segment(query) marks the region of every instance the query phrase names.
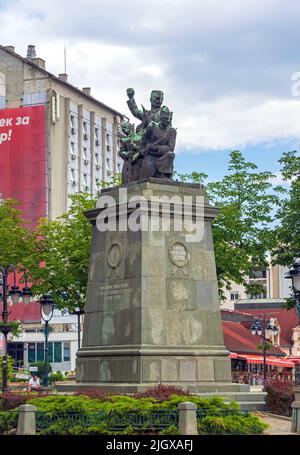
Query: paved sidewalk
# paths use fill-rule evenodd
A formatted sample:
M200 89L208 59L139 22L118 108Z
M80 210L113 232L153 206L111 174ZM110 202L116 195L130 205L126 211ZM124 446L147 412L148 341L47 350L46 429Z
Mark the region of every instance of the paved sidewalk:
M273 415L268 413L260 412L255 412L255 414L262 418L269 426L265 431L264 434L267 435L296 435L296 433L291 433L291 418L280 416Z

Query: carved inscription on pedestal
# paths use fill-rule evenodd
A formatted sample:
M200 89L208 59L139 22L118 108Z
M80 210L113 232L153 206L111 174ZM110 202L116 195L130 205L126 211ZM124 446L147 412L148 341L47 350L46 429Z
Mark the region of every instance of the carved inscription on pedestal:
M180 241L175 241L173 242L172 242L169 248L169 256L171 261L174 265L175 266L172 272L173 274L176 273L178 267L179 268L183 270L184 274L188 274L188 271L184 269L186 267L190 260L190 256L187 247L184 242Z

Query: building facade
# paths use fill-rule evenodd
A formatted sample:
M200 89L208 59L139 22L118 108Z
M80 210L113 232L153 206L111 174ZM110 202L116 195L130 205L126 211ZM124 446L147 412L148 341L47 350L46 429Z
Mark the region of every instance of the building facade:
M13 321L20 321L22 324L22 333L17 337L8 336L8 353L14 360L14 367L28 369L31 363L38 362L44 362L45 356L45 337L43 332L44 322L41 318L40 307L39 302L32 301L26 305L22 302L15 304L10 304L9 310L10 314L9 319ZM76 355L78 348L78 318L55 309L54 315L49 324L48 349L48 360L51 364L53 371L69 372L75 370L76 364ZM0 355L3 355L3 343L0 342ZM0 301L0 310L2 309L2 305ZM82 317L81 319L81 328L82 326Z
M67 74L54 75L46 70L44 60L36 57L35 46L29 45L26 58L17 54L12 46L0 46L0 148L3 152L0 164L1 169L0 178L0 190L1 198L13 197L22 201L21 207L25 212L25 217L34 225L37 221L36 214L55 219L67 210L69 202L68 195L83 191L96 195L98 186L103 181L110 182L113 175L121 171L122 161L118 154L120 125L123 119L122 114L92 97L90 88L86 87L81 90L69 83Z
M245 279L249 283L260 284L262 288L260 295L249 295L244 285L235 283L231 283L231 289L223 289L224 298L221 302L221 308L233 310L236 302L240 299L284 299L289 297L291 292L289 280L285 278L288 268L280 265L272 265L271 261L269 261L269 265L265 269L255 272L254 277Z

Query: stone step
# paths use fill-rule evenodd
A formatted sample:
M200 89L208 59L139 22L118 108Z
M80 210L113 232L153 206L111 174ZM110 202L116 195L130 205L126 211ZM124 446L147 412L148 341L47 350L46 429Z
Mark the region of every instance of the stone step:
M216 393L198 393L198 395L204 398L210 398L216 396L223 397L226 403L230 403L232 401L236 401L240 406L241 410L247 410L251 411L256 410L261 411L265 410L265 400L266 392L248 392L222 393L218 392Z
M198 395L205 398L210 398L216 396L222 397L227 401L239 401L237 402L244 401L264 401L266 394L265 392L241 392L223 393L217 392L215 393L197 393L197 396Z
M265 409L265 402L263 401L256 401L250 402L252 401L248 401L244 402L238 402L240 406L240 409L246 411L264 411Z

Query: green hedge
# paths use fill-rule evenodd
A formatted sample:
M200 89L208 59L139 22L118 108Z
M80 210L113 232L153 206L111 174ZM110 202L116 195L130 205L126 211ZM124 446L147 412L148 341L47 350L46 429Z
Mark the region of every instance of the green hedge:
M105 421L86 427L78 422L67 419L60 415L71 413L85 414L101 412L107 413L112 416L126 416L126 413L132 412L141 413L153 410L175 410L180 402L189 401L194 402L202 413L198 421L198 430L200 434L261 434L268 427L260 418L251 414L245 415L240 412L239 406L235 401L227 405L221 397L215 397L206 399L196 396L173 396L168 400L160 402L153 398L135 398L128 396L109 396L99 399L94 399L83 395L81 396L48 396L44 398L37 398L31 399L26 403L34 405L41 411L45 412L51 418L61 416L58 421L50 423L48 427L42 430L39 434L131 434L135 433L128 420L128 426L122 432L110 431ZM178 434L178 428L171 424L167 429L163 430L160 434ZM146 426L143 430L151 430Z
M245 415L241 412L237 403L226 404L222 398L218 397L206 399L194 395L184 396L173 396L168 400L162 402L150 397L146 398L135 398L128 396L108 396L97 399L82 395L76 396L51 395L43 397L32 398L26 399L27 404L35 405L50 421L46 419L45 427L42 426L38 434L50 435L81 434L138 434L142 432L153 431L144 419L145 427L138 429L133 428L126 417L126 413L133 413L142 414L152 410L175 410L181 401L191 401L195 403L200 413L198 420L198 434L243 434L247 435L263 433L267 426L260 418L250 413ZM121 431L111 431L109 421L105 421L105 417L101 416L100 420L84 422L84 417L89 414L100 412L107 414L113 419L117 416L125 417L124 424L125 428ZM0 433L6 433L17 427L18 410L12 412L0 412ZM178 429L176 425L169 425L170 426L159 433L167 435L178 435ZM74 420L67 416L72 413L79 414L79 420Z
M41 381L44 377L45 371L45 363L43 362L33 362L31 363L30 363L29 367L38 367L38 371L36 372L31 372L31 374L35 373L40 379ZM47 369L48 375L52 372L52 368L50 363L46 364L48 365Z
M18 418L18 411L0 411L0 434L4 434L8 433L12 430L16 429L17 428Z
M261 434L269 426L258 417L252 414L247 415L237 415L215 416L207 416L200 420L198 427L198 434L209 434L246 435Z

